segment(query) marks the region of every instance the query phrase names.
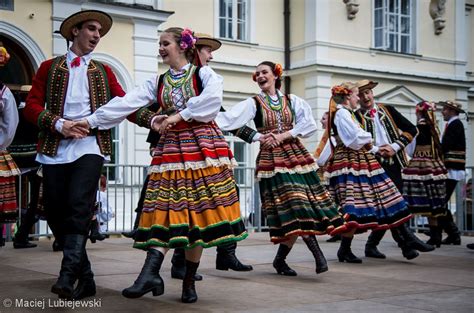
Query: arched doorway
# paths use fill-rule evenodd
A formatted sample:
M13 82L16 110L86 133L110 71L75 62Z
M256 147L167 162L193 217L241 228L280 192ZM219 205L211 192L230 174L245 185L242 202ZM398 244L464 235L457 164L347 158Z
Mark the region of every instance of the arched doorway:
M31 85L32 79L35 73L33 65L30 59L22 46L21 46L16 42L3 34L0 33L0 41L7 50L11 57L9 62L4 66L0 72L0 80L8 86L14 92L20 90L21 85Z

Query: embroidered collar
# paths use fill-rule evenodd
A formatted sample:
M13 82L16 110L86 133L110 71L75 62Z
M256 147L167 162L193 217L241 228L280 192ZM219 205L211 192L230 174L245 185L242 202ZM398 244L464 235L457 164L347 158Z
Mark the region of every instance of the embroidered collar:
M181 68L179 71L177 71L171 68L168 70L170 71L171 75L177 75L182 74L187 71L188 71L191 65L192 64L188 63L182 67Z

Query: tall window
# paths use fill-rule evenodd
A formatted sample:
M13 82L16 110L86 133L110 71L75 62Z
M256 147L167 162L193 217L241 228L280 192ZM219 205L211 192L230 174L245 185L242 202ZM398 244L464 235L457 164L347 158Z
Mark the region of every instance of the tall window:
M415 22L414 13L414 6L415 2L411 0L374 0L374 47L376 48L403 53L415 53L414 44L414 20Z
M219 0L219 37L224 38L242 41L248 41L248 4L249 0Z
M10 10L13 11L14 9L14 5L13 0L0 0L0 9L6 10Z

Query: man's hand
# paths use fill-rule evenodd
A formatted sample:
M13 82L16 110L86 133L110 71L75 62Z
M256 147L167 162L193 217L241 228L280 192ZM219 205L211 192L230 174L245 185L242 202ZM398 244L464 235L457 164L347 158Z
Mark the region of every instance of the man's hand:
M275 134L269 133L260 136L259 141L262 147L263 148L267 149L276 146L276 143L274 135Z
M162 123L167 117L166 115L159 115L155 117L154 117L152 122L151 129L156 132L159 132L160 127Z
M89 132L89 125L87 121L88 120L76 121L70 121L66 120L63 124L61 131L61 132L65 138L81 139L87 137Z
M382 146L381 146L378 153L382 156L387 158L391 157L396 154L395 150L389 145L387 144Z
M162 134L166 133L166 131L173 127L175 124L182 120L183 120L180 114L179 113L172 116L167 117L161 124L159 128L159 133Z

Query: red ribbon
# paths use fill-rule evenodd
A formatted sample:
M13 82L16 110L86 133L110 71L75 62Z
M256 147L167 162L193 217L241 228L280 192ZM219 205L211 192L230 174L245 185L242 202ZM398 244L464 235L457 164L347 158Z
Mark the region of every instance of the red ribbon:
M81 58L79 57L77 57L73 59L71 63L71 67L74 68L72 67L76 67L80 66L81 62Z
M372 108L369 112L371 118L374 118L376 114L377 110L374 108Z

